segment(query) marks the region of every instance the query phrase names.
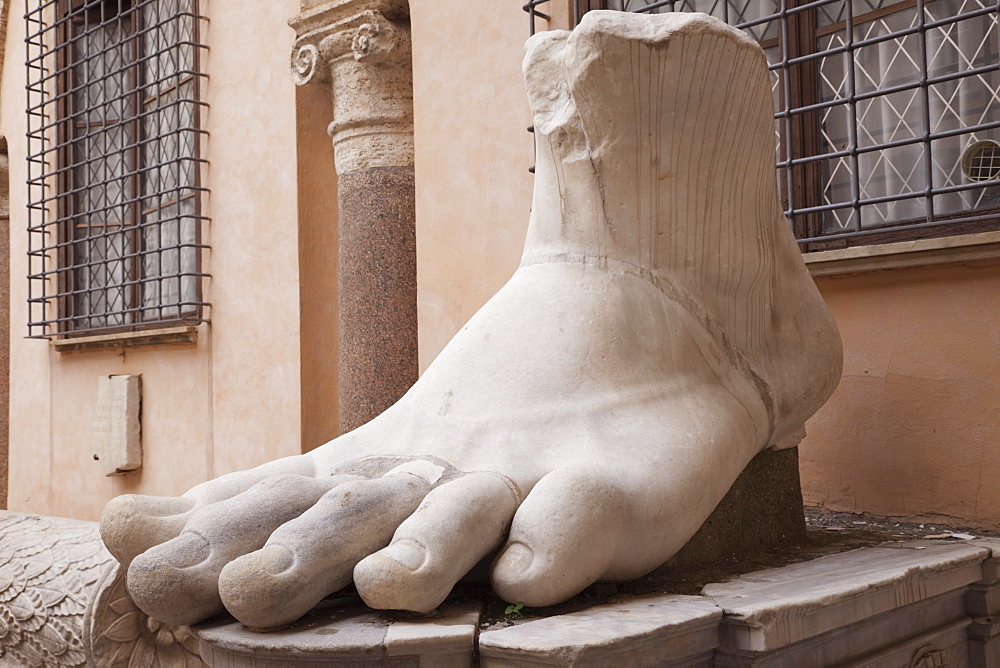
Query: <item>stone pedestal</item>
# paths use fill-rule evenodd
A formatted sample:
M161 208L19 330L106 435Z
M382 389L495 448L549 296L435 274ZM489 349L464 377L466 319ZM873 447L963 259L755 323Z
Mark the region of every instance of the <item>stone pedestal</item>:
M395 402L417 378L416 257L413 166L412 75L408 4L405 0L303 0L303 12L289 22L299 36L292 55L292 74L298 85L320 84L332 92L334 119L329 129L333 142L338 179L339 225L339 391L341 432L349 431L369 421Z
M776 451L767 450L757 455L748 465L726 495L703 525L682 550L661 568L669 569L704 564L708 562L753 554L784 546L803 544L806 534L798 466L798 448L790 448Z
M252 633L226 620L196 627L204 657L216 668L297 666L302 665L353 666L399 665L447 667L480 665L485 667L568 666L690 666L796 668L804 666L861 665L882 668L998 665L997 624L1000 541L990 539L965 542L916 541L866 548L742 576L725 583L707 585L699 596L663 594L628 598L547 617L509 618L479 623L478 601L456 598L428 618L366 610L351 599L333 599L290 628L270 634Z
M972 668L987 668L1000 665L1000 539L981 539L974 542L991 551L991 557L983 563L983 579L971 585L966 595L966 604L972 621L968 629L970 661Z
M432 615L426 617L370 610L356 597L335 597L326 600L310 613L287 628L265 633L250 631L232 619L209 622L196 627L204 657L213 668L283 668L303 665L359 668L381 666L407 666L425 668L464 668L472 666L480 613L480 603L471 601L447 603Z

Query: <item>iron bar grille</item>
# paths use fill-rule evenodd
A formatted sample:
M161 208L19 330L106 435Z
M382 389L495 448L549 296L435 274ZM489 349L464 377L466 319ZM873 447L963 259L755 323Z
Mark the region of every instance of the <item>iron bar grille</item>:
M203 225L200 144L205 133L199 126L206 104L198 97L205 75L198 69L205 47L199 40L205 18L198 13L197 0L39 0L26 11L29 280L29 338L126 330L203 321L208 305L202 298Z
M983 0L663 0L574 0L575 17L597 8L646 13L702 11L743 29L759 41L768 59L775 105L778 178L785 209L804 252L1000 229L1000 3ZM534 32L538 8L550 0L530 0L525 6Z

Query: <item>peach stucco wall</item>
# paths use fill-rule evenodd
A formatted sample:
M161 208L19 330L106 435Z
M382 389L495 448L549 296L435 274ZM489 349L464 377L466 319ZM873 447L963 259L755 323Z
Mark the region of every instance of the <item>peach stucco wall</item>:
M511 276L520 259L531 204L533 141L526 129L532 122L521 75L524 42L528 34L527 16L516 2L463 3L462 10L436 0L411 0L414 82L419 343L421 369L425 368L470 316Z
M300 297L300 349L302 450L311 450L339 434L339 417L337 392L338 376L338 289L337 181L332 143L326 130L334 115L329 91L317 86L303 86L296 90L299 211L298 212Z
M295 97L287 66L294 35L285 22L298 11L298 0L279 0L265 3L211 3L211 21L204 36L210 50L202 64L210 76L205 93L210 106L204 122L211 135L204 152L210 163L205 180L212 193L206 202L211 221L207 229L208 300L212 302L211 323L202 325L196 345L63 354L53 351L47 342L22 338L26 332L24 180L23 22L11 21L0 106L0 130L10 139L11 185L11 388L10 508L94 520L109 497L124 492L175 494L211 477L294 453L301 450L299 311ZM140 471L116 478L103 477L91 457L89 436L98 376L123 373L143 374L143 466ZM22 16L24 0L11 2L11 16Z
M941 519L1000 529L1000 379L1000 266L956 266L886 271L852 277L820 278L817 283L836 317L843 338L845 354L844 377L830 402L807 425L809 434L799 450L805 502L840 511L863 512L907 518Z

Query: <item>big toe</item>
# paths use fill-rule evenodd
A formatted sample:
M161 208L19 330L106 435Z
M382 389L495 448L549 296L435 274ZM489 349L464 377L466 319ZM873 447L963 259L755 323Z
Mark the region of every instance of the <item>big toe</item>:
M541 479L518 510L512 524L509 540L493 564L490 580L496 593L509 602L521 602L530 607L548 606L563 602L614 570L616 557L620 554L628 512L627 496L606 476L586 469L562 469L549 474Z

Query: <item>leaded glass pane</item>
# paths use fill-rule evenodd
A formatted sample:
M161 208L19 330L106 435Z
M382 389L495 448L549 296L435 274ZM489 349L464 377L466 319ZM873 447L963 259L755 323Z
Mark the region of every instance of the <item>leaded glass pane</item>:
M778 29L777 14L780 9L780 3L773 0L677 0L674 2L648 10L647 13L700 12L714 16L734 25L740 25L759 41L766 41L777 37ZM628 11L637 11L653 3L642 0L609 0L607 8ZM774 20L757 22L770 16Z
M204 77L198 70L199 23L196 0L55 0L27 5L26 14L28 54L29 232L29 297L32 334L41 336L114 327L132 327L159 320L198 321L201 317L200 272L199 143L199 86Z
M197 184L197 163L189 159L197 152L197 135L184 129L193 127L196 116L196 81L190 74L196 67L191 25L184 14L192 10L190 0L162 0L154 5L147 6L147 22L157 22L157 28L145 36L149 58L145 61L144 124L147 138L156 138L144 144L145 163L159 165L150 170L148 178L157 185L143 201L142 222L144 250L142 297L142 318L155 320L180 317L197 299L197 237L195 188Z

